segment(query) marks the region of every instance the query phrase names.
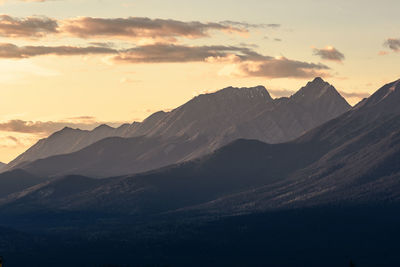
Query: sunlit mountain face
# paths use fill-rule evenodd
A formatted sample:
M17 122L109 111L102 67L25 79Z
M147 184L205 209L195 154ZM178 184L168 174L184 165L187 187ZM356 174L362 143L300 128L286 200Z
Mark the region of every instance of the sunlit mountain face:
M400 190L400 74L398 70L400 43L398 12L400 3L393 0L371 3L359 0L351 1L215 1L47 0L0 0L0 259L2 266L366 266L400 266L398 257Z

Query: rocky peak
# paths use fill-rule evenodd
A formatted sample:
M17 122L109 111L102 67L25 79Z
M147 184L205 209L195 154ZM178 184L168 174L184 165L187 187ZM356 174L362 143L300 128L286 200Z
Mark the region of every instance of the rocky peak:
M322 78L318 77L312 81L307 83L307 85L303 87L297 92L293 95L296 99L296 97L301 98L311 98L313 99L318 98L329 92L337 92L335 88L327 82L325 82Z
M221 96L231 98L237 97L242 98L256 98L264 100L272 100L272 99L269 93L265 87L261 85L257 85L259 86L249 87L233 87L231 86L218 91L217 92L198 96L201 97L216 97Z
M102 124L98 126L94 129L93 128L93 132L99 132L103 133L108 132L115 130L116 129L110 126L105 124Z
M319 77L317 77L312 81L307 83L307 85L303 87L291 97L291 100L300 103L307 105L311 105L317 102L328 102L336 104L346 108L350 109L351 107L343 97L339 93L334 86L333 86Z
M383 111L391 113L394 112L400 112L400 79L393 82L387 84L382 87L367 99L361 103L357 105L357 109L375 107L380 109Z

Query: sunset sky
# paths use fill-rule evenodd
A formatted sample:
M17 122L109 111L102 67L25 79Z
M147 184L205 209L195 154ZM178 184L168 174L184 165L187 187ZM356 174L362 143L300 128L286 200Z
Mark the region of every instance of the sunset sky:
M90 129L103 122L114 126L127 122L140 121L155 111L166 110L179 106L196 95L230 86L247 86L264 85L274 97L289 96L316 76L321 76L336 87L350 103L354 104L386 83L400 78L400 0L369 1L273 0L204 0L200 1L164 0L24 0L0 0L0 161L8 162L38 140L66 126Z

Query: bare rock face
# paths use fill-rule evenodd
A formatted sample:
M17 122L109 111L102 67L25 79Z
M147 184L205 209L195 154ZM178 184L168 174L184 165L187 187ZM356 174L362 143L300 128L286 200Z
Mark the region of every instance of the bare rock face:
M37 174L46 175L82 174L99 177L110 176L149 170L170 164L193 159L211 152L239 138L254 139L269 143L282 143L296 138L313 128L348 111L351 107L334 87L320 78L316 78L289 98L272 99L265 87L259 86L248 88L240 88L228 87L214 93L199 95L181 106L169 112L162 111L155 113L140 123L126 124L118 128L114 128L104 125L98 127L92 131L84 131L77 129L65 128L45 139L41 140L9 164L8 168L22 167ZM124 140L118 139L115 145L119 150L112 148L110 141L104 142L104 139L111 137L133 138L144 137L157 141L150 142L145 146L138 144L143 141L125 140L127 145L120 145ZM110 149L100 155L103 145ZM162 160L158 155L163 155L170 160ZM136 151L137 156L132 155L131 150ZM89 151L98 151L91 156ZM54 156L63 154L63 157L54 158ZM140 163L140 168L132 162ZM62 164L61 160L71 164ZM115 155L126 155L121 158ZM94 144L96 148L88 148ZM77 165L71 166L74 161Z

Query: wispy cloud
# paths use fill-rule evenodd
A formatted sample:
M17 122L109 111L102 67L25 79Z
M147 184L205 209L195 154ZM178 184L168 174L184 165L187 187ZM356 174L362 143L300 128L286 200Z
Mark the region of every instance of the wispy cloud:
M327 46L327 47L319 49L318 48L314 48L313 50L313 54L319 56L320 56L321 59L326 60L341 62L345 59L345 58L344 54L332 46Z
M65 126L66 123L58 122L50 122L52 121L47 122L33 121L15 120L11 120L9 121L0 123L0 131L14 132L23 133L46 134L48 134L61 129Z
M0 148L6 148L22 146L24 145L19 139L13 136L1 136L0 139Z
M272 89L268 88L268 92L274 96L275 97L287 97L292 95L296 92L295 91L284 89Z
M211 31L220 31L234 33L242 33L248 31L244 28L232 25L212 22L204 23L196 21L187 22L169 19L153 19L145 17L113 18L104 18L80 17L65 20L61 22L61 32L82 38L113 37L119 37L133 39L145 38L159 40L165 39L170 42L177 40L175 39L181 37L193 39L196 38L208 37Z
M384 42L384 46L388 47L389 48L395 52L400 52L400 38L396 39L397 38L389 38Z
M254 24L245 22L241 22L229 20L227 20L219 22L224 25L229 25L241 28L249 29L252 28L278 28L282 26L279 24Z
M92 121L96 119L94 116L79 116L75 117L71 117L66 119L75 120L90 120Z
M343 97L350 98L357 98L364 99L362 98L367 98L372 94L365 92L349 92L339 91L339 92Z
M42 37L50 33L57 33L58 24L56 20L45 17L29 17L21 19L13 17L6 15L0 15L0 36L7 37Z
M65 127L69 127L83 129L92 129L102 124L108 124L114 126L122 124L121 122L101 122L97 121L94 117L85 116L81 117L71 118L64 121L37 121L15 120L11 120L3 122L0 122L0 131L5 132L12 132L19 133L32 134L40 136L46 136L61 129Z
M66 56L71 55L77 55L100 54L111 54L118 53L118 51L110 48L105 47L91 46L86 47L64 46L17 46L13 44L7 43L0 43L0 58L28 58L37 56L50 55Z

